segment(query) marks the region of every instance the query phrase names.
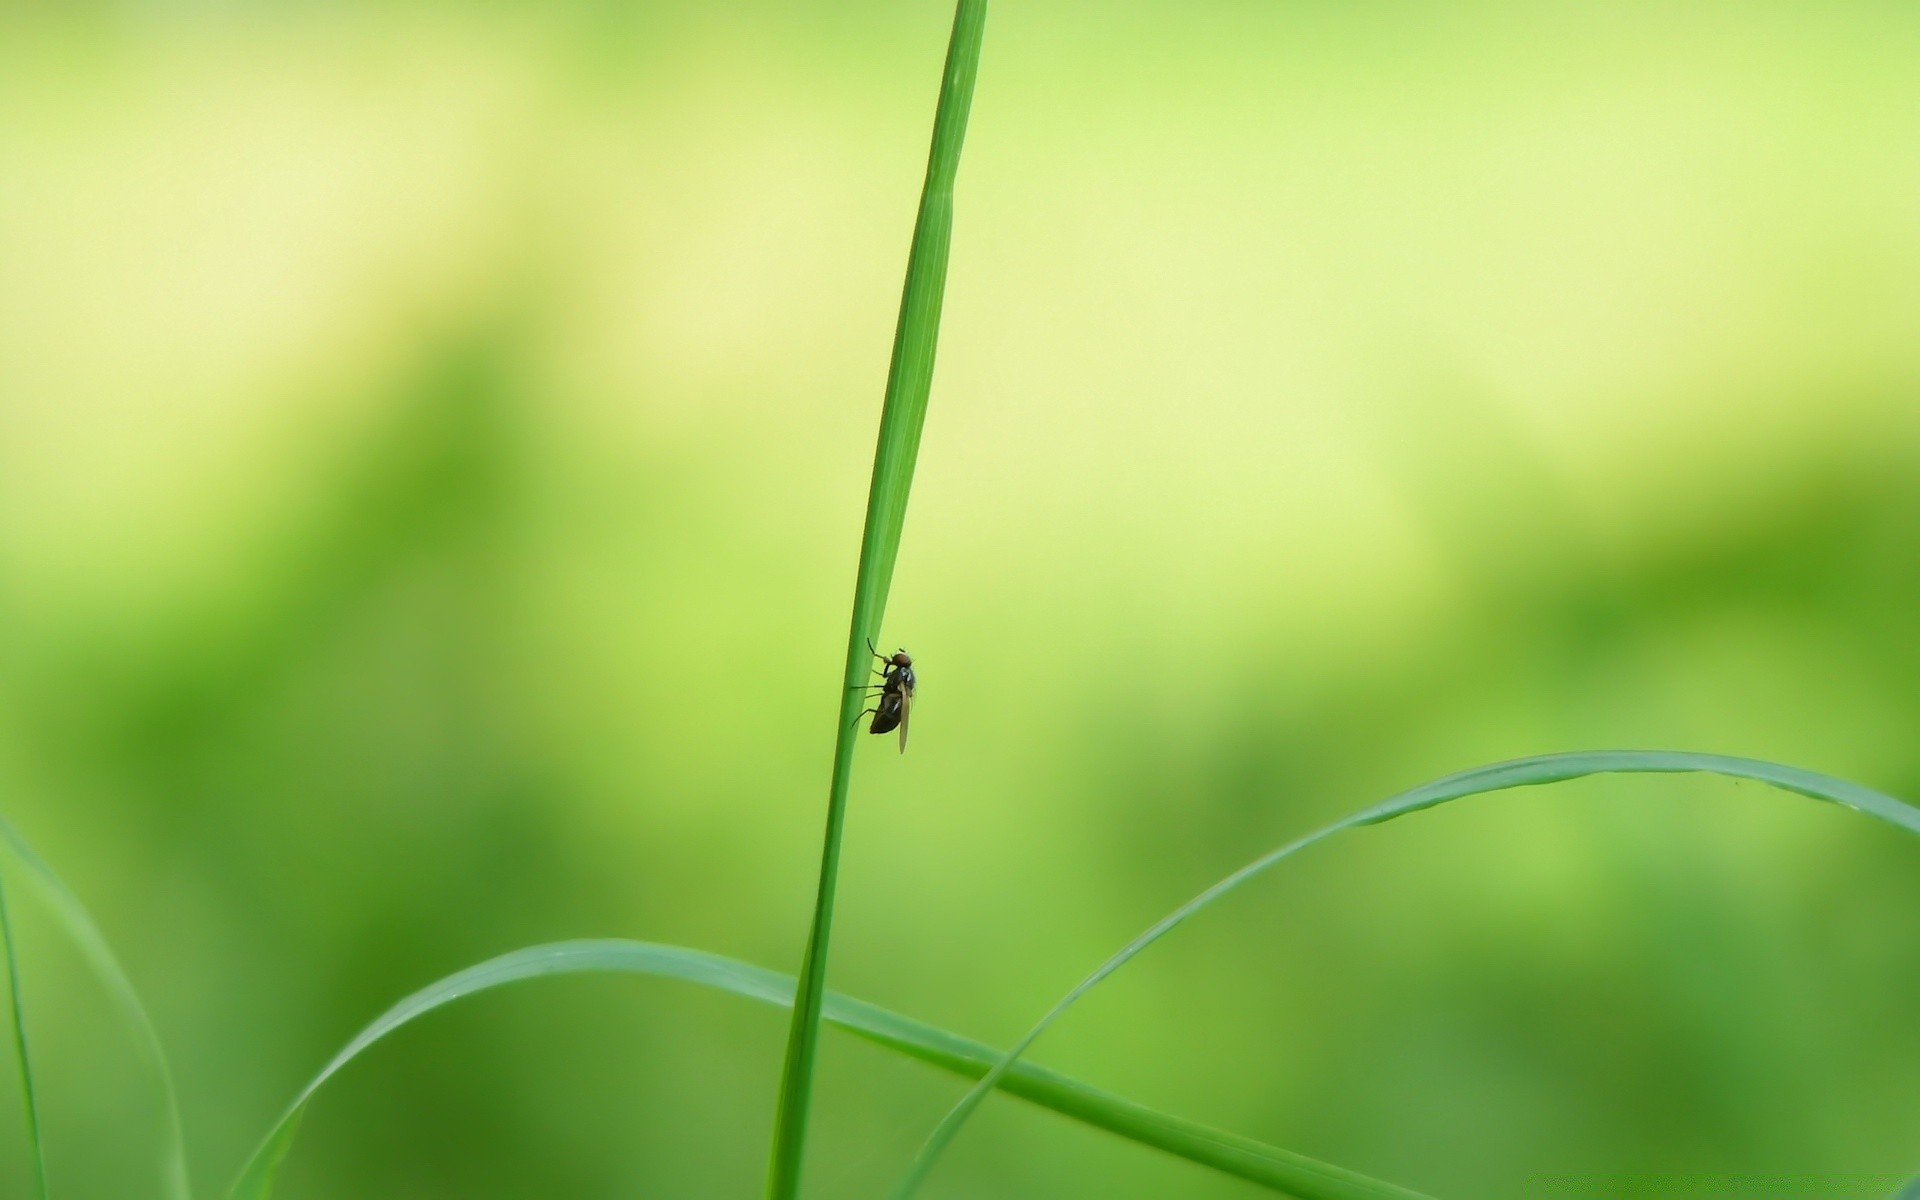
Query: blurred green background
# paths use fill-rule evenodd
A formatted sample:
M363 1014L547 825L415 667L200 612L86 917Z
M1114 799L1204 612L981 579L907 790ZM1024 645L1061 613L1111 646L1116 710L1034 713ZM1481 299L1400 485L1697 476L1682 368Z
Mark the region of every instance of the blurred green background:
M0 805L96 909L176 1057L199 1185L211 1195L299 1084L380 1008L444 972L533 941L608 935L685 943L793 970L811 898L865 480L950 5L169 2L0 9ZM1141 926L1262 849L1406 785L1482 761L1561 748L1678 747L1778 758L1920 798L1920 9L1884 2L1554 5L1001 3L992 14L960 193L943 350L884 642L913 651L923 679L911 754L863 745L843 875L833 986L1001 1045ZM1751 786L1673 777L1484 798L1335 841L1196 921L1094 994L1035 1055L1122 1094L1448 1197L1881 1196L1920 1165L1920 844L1855 815ZM285 1174L285 1197L747 1197L761 1187L784 1018L673 985L613 978L536 984L475 1001L402 1034L325 1093ZM39 1042L56 1196L144 1197L153 1127L131 1041L43 911L22 897L28 1001ZM1252 1189L997 1099L941 1166L931 1197L1242 1197ZM830 1035L808 1174L814 1196L876 1196L960 1089L951 1079ZM17 1098L0 1108L0 1195L26 1196Z

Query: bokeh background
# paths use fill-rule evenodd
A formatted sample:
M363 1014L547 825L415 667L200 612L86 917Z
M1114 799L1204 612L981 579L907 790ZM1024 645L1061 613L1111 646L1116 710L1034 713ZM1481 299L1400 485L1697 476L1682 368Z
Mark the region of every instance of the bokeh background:
M811 901L845 626L879 399L950 9L947 4L72 2L0 17L0 806L96 910L175 1056L200 1189L213 1195L296 1087L371 1015L441 973L537 940L610 935L683 943L793 970ZM1778 758L1920 797L1920 9L1875 0L1566 6L1489 0L1468 4L1002 3L993 11L961 184L943 348L885 639L913 650L923 679L912 753L861 747L831 980L839 989L1001 1045L1139 928L1256 852L1397 789L1474 763L1555 749L1670 746ZM1881 1196L1920 1165L1920 842L1852 814L1746 785L1667 777L1506 793L1347 837L1295 862L1149 952L1061 1024L1036 1057L1126 1095L1448 1197ZM539 983L467 1003L400 1035L324 1095L285 1174L285 1197L752 1197L761 1186L784 1016L675 985L613 978ZM153 1123L132 1042L42 908L18 896L57 1196L145 1197ZM963 1136L929 1196L1243 1197L1253 1190L1001 1099ZM808 1175L814 1196L877 1196L960 1088L923 1068L830 1036ZM27 1195L16 1099L0 1112L0 1195Z

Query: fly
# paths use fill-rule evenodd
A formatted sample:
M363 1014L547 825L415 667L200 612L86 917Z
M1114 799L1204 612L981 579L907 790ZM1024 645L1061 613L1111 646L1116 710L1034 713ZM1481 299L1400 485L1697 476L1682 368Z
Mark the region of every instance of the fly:
M876 671L882 682L865 686L878 689L874 708L865 710L861 715L871 712L874 716L869 729L870 734L883 734L898 729L900 749L904 753L907 741L910 715L917 684L911 656L902 649L890 657L879 654L868 640L869 650L882 664L882 669Z

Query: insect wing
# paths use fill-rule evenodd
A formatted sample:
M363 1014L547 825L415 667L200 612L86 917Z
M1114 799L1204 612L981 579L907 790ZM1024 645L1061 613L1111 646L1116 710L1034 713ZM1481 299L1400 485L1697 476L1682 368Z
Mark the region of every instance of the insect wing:
M914 692L910 684L901 690L897 696L899 739L900 752L904 753L907 745L910 713L914 698Z

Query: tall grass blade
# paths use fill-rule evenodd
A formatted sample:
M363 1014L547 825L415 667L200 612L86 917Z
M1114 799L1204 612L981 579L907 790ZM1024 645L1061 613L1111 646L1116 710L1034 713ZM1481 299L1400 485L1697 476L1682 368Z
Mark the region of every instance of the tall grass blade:
M795 1200L798 1194L817 1051L841 843L863 686L869 679L868 639L878 638L896 560L931 385L951 236L954 186L978 66L987 0L958 0L937 107L929 161L911 245L876 447L849 633L817 893L784 1060L769 1161L767 1193L770 1200Z
M160 1154L158 1195L165 1200L191 1200L183 1129L176 1086L161 1040L133 985L86 908L10 823L0 818L0 843L10 849L64 928L104 985L146 1054L158 1085L164 1140Z
M48 1200L48 1193L44 1151L30 1055L16 943L4 893L4 881L0 878L0 942L4 942L6 968L8 976L11 1021L23 1095L23 1112L35 1192L43 1200Z
M269 1200L277 1169L291 1147L301 1119L317 1091L344 1066L394 1030L454 1000L523 980L578 973L628 973L690 982L776 1006L792 1005L794 978L704 951L624 940L584 940L531 947L506 954L440 980L400 1002L364 1029L303 1088L242 1170L228 1200ZM1244 1138L1159 1113L1045 1069L1021 1062L998 1081L1003 1090L1078 1120L1288 1195L1314 1200L1323 1197L1365 1197L1369 1200L1423 1200L1416 1194ZM877 1044L965 1077L979 1078L1002 1057L997 1049L863 1002L829 993L823 1006L824 1020ZM1338 1181L1345 1190L1328 1190L1327 1181Z
M1285 859L1333 835L1355 827L1376 824L1440 804L1488 792L1564 781L1602 773L1667 773L1700 772L1760 782L1790 792L1856 809L1913 833L1920 833L1920 809L1868 788L1803 769L1756 760L1709 754L1665 751L1599 751L1545 755L1479 767L1429 782L1355 813L1259 857L1186 902L1127 944L1061 999L995 1065L939 1123L892 1194L893 1200L906 1200L922 1182L937 1159L989 1093L1035 1041L1082 996L1182 922Z

